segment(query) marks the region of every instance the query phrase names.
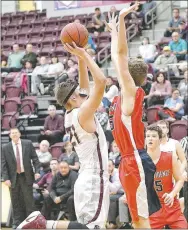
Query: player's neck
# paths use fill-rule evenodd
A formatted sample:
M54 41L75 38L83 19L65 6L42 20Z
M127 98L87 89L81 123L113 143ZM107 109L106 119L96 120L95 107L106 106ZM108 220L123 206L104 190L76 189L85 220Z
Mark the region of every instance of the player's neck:
M155 164L157 163L159 159L161 154L160 148L158 145L158 147L154 149L152 148L147 148L147 151L149 155L152 159Z
M168 136L166 136L161 139L161 144L166 144L168 141L169 140Z

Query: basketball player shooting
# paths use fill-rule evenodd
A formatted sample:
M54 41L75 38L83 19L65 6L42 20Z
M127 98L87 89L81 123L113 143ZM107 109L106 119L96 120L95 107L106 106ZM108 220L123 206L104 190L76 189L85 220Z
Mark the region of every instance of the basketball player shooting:
M120 85L121 91L119 96L115 98L111 106L109 114L110 123L114 138L120 150L122 158L119 169L120 180L126 194L128 204L131 215L134 228L150 228L149 216L160 209L160 203L153 185L154 185L154 175L156 168L152 160L144 148L144 125L142 121L144 91L140 88L147 74L148 65L139 59L128 59L128 49L124 17L133 11L137 10L139 4L137 1L134 5L127 9L120 10L118 32L117 27L116 18L112 17L110 24L109 23L112 38L111 47L111 56L117 73L117 77Z
M98 121L94 115L102 100L106 84L106 79L101 70L88 53L82 48L77 47L75 43L73 43L73 47L65 43L64 48L72 54L77 56L82 62L82 67L87 66L92 74L94 82L94 88L92 93L87 100L83 101L77 88L78 85L74 82L70 81L64 82L59 85L56 91L56 98L58 103L67 109L66 118L71 124L70 130L71 134L71 142L75 144L75 149L78 155L81 166L79 171L79 175L74 188L74 194L75 210L78 222L66 221L56 221L48 220L47 222L40 212L34 212L23 222L22 222L18 228L43 229L86 229L105 228L105 224L107 220L109 208L109 194L108 183L109 179L108 170L108 154L107 145L104 133ZM81 80L83 76L79 76Z
M184 180L181 174L182 174L177 158L176 153L168 152L164 152L160 150L160 145L162 138L162 132L161 128L155 125L150 125L152 126L147 127L146 136L146 142L148 154L149 154L156 166L156 171L154 179L155 188L159 197L162 208L157 212L156 212L150 216L150 222L152 229L163 229L167 225L171 229L187 229L188 226L185 217L181 211L179 200L177 199L177 195L183 186ZM173 181L173 177L175 180L175 186Z

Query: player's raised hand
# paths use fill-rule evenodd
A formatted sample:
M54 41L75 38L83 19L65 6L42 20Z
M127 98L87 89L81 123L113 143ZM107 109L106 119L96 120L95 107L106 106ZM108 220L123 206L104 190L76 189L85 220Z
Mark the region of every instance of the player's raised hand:
M165 193L165 195L164 193L162 197L164 200L165 205L170 206L168 207L172 207L174 202L174 197L172 193Z
M109 23L106 22L106 20L104 20L104 23L108 31L110 32L114 29L117 29L118 24L119 24L118 20L118 16L116 14L116 17L114 12L112 13L112 17L109 11L108 13Z
M125 17L126 16L130 13L134 11L137 11L140 4L139 1L136 1L134 5L130 6L129 8L125 8L121 10L119 14L121 18L122 17Z
M81 48L76 45L75 42L72 42L73 45L72 46L68 44L69 43L64 44L63 48L68 52L80 58L82 58L86 52L84 48Z

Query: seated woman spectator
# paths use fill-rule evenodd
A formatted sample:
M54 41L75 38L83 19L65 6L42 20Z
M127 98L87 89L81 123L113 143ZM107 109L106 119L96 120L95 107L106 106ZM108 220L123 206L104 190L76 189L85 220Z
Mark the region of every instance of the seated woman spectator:
M49 65L48 72L46 74L50 76L48 77L55 76L56 76L62 73L64 69L64 67L62 63L60 62L59 62L58 58L54 53L51 58L51 64Z
M181 119L181 118L184 114L184 104L182 98L180 97L180 93L178 89L173 89L172 93L172 97L168 98L164 104L164 108L158 111L158 116L159 114L160 119L165 119L169 121L175 121L177 119Z
M120 151L115 141L113 141L111 147L112 145L112 150L109 154L109 160L112 160L114 163L116 168L118 168L120 163L120 160L121 156Z
M65 152L64 153L60 155L59 159L60 163L61 161L65 161L69 164L69 168L75 171L78 171L79 169L80 164L79 163L79 159L77 153L73 151L73 147L71 143L72 142L66 142L64 146L64 147Z
M72 59L69 59L67 63L68 64L68 68L65 72L68 74L69 78L70 79L74 81L77 81L78 75L78 66L76 62Z
M178 84L178 89L180 92L180 94L183 100L184 100L185 108L185 115L188 115L188 71L187 69L184 73L184 79L180 81L179 86Z
M153 105L160 104L164 104L165 99L166 99L170 96L172 91L172 87L170 81L166 80L166 76L165 73L161 72L159 72L156 77L155 81L152 85L150 92L148 96L148 102L147 100L148 107L152 106Z
M105 108L109 108L115 96L118 96L119 92L118 88L114 83L114 81L112 77L108 76L107 79L106 87L104 96L102 101Z
M149 37L145 37L143 40L142 44L139 48L139 52L142 57L146 63L153 63L155 59L157 54L158 54L156 50L156 46L152 44L150 44L150 42Z

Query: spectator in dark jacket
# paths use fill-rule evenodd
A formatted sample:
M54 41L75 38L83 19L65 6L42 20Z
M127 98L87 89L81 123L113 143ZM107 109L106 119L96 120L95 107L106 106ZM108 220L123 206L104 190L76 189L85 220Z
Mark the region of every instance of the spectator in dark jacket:
M44 125L44 130L41 131L41 134L38 139L39 144L42 140L48 140L51 146L52 145L58 142L61 142L63 137L64 131L64 120L62 116L57 114L56 113L56 108L54 105L50 105L48 108L49 116L46 117Z
M35 68L37 63L37 55L33 52L32 51L32 44L27 44L26 48L26 52L21 61L21 62L24 66L27 61L28 61L32 63L32 67Z
M51 183L50 196L45 199L44 202L41 212L46 218L46 219L50 219L50 214L52 205L56 205L61 204L66 205L66 206L68 210L69 220L74 221L76 220L75 212L74 207L74 198L73 200L74 186L75 182L78 176L76 172L71 170L70 169L68 163L64 161L63 161L59 163L59 171L53 178Z

